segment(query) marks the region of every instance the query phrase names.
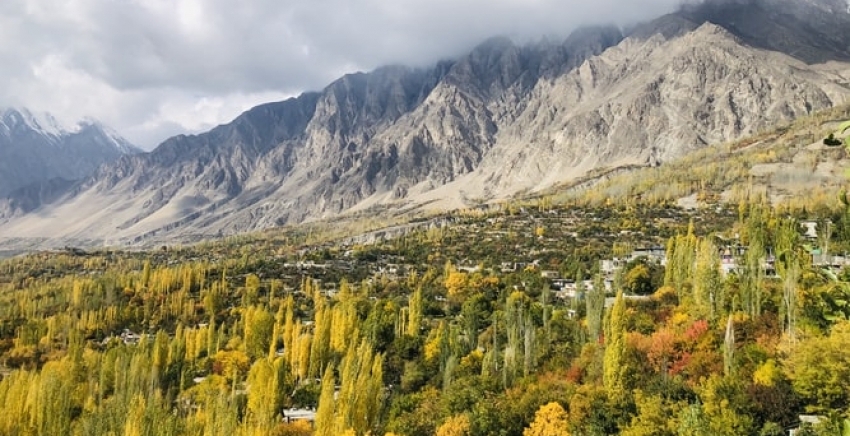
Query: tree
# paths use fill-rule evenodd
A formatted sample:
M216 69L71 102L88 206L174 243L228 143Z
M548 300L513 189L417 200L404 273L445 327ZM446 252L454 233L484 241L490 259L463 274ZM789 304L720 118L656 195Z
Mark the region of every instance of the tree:
M315 421L316 431L315 436L336 436L334 419L335 411L335 379L332 365L328 365L322 378L321 391Z
M714 374L702 382L699 393L704 415L707 420L712 435L733 436L745 434L753 434L753 423L750 399L746 395L744 388L745 384L739 379L733 377L721 376Z
M314 305L314 331L310 348L309 359L309 376L318 376L330 360L330 340L333 317L332 313L324 296L316 290L313 295ZM310 283L309 279L306 283Z
M523 432L523 436L570 436L568 425L568 415L561 405L557 402L550 402L539 409L536 413L533 422Z
M716 319L718 308L723 306L722 299L718 293L721 288L720 261L717 248L708 237L699 242L692 285L693 293L692 298L693 314L698 318Z
M467 353L477 348L478 342L479 331L485 324L485 319L490 316L489 303L483 294L475 294L466 300L463 304L461 310L461 319L465 341L464 342L465 348L463 351Z
M412 337L417 338L419 335L422 322L422 311L423 307L422 290L420 285L410 296L408 306L408 314L409 318L407 326L406 333Z
M244 304L247 305L256 304L258 297L259 290L260 284L260 280L258 276L254 274L249 274L246 278L245 285Z
M795 346L784 362L785 369L795 391L800 395L807 405L807 409L812 412L825 412L831 410L846 410L850 404L850 392L847 388L847 380L850 380L850 346L850 322L842 321L834 326L830 334L825 337L814 337L801 342Z
M351 346L339 366L340 386L335 412L335 429L337 433L341 432L346 429L353 429L359 434L364 434L372 429L376 425L382 403L383 385L383 355L375 353L367 340L363 339L358 347Z
M708 421L700 404L692 404L681 409L677 417L678 424L677 436L712 436Z
M667 406L662 397L655 395L648 395L639 390L635 392L635 400L638 411L638 415L633 417L629 426L622 432L622 436L675 436L674 430L669 424L672 418L672 413L671 408Z
M761 314L762 306L762 290L764 278L764 272L762 266L763 259L765 258L765 244L766 234L765 226L762 222L761 214L757 212L752 212L747 224L747 234L749 242L745 258L742 280L741 298L744 311L752 317L756 317Z
M650 295L654 290L652 287L652 279L649 268L643 263L638 263L625 274L623 283L625 291L631 294L640 295Z
M267 359L259 359L252 366L248 376L248 402L247 407L251 418L256 426L265 428L271 425L274 421L280 403L279 394L282 387L279 373L278 368L275 363Z
M589 290L585 298L586 302L586 320L588 335L588 340L592 343L598 343L602 332L602 319L604 310L605 292L605 284L601 274L598 274L594 280L592 289Z
M787 219L782 221L778 229L776 246L777 254L776 269L783 281L783 307L785 314L785 327L786 333L791 340L795 340L796 330L797 306L797 286L801 271L799 256L797 252L798 239L797 224L794 219Z
M436 431L436 436L468 436L470 433L470 422L469 418L465 413L448 418Z
M626 322L625 301L623 297L622 292L618 292L614 305L611 309L606 337L604 358L603 363L603 384L611 397L619 398L626 394L626 390L625 382L626 370L624 366L626 346L625 338L626 334Z
M245 372L250 368L250 358L242 351L235 350L233 351L218 351L214 357L213 371L223 376L232 382L238 379Z
M259 307L250 307L245 311L244 324L244 333L245 351L252 360L267 356L270 348L275 322L274 317L265 308Z
M664 285L673 286L677 291L681 301L685 290L684 285L692 280L698 240L694 234L693 223L690 223L687 234L674 236L668 241L667 250L667 263L665 271Z
M731 375L735 369L734 366L735 361L734 356L736 346L735 341L733 315L730 314L727 321L723 347L724 365L724 371L726 375Z
M458 271L448 262L445 269L445 276L444 285L447 291L449 297L456 300L465 297L468 286L468 275L464 272Z

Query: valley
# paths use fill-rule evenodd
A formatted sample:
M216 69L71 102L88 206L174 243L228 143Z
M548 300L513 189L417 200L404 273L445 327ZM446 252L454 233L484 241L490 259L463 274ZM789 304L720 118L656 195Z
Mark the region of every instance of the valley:
M850 107L850 12L844 0L708 0L688 3L642 24L579 27L564 37L522 41L495 36L452 58L415 67L392 65L344 75L323 88L251 107L230 121L198 133L173 136L144 152L94 118L64 125L51 115L19 107L0 110L0 435L249 436L785 436L850 436ZM159 44L161 19L146 29L140 45L127 45L132 70L115 82L96 79L114 72L101 57L56 74L56 85L98 83L106 106L129 94L134 111L148 114L162 89L181 75L162 63L183 47L181 37ZM184 95L234 80L217 57L208 72L168 91ZM182 10L175 28L201 41L212 2ZM180 120L223 108L224 101L203 99L187 113L165 108L142 128L172 130L158 123L168 114ZM241 23L250 8L228 8L227 22ZM76 4L73 14L60 13L83 23L86 11ZM51 16L33 7L21 19ZM207 62L192 51L190 71ZM129 14L121 25L139 31Z

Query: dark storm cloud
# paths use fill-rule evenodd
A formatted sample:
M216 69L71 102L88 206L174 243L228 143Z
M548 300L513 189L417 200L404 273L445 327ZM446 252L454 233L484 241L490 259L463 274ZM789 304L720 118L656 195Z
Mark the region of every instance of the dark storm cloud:
M490 36L505 35L526 41L547 35L566 36L572 28L586 24L624 24L645 20L674 9L679 0L462 0L250 0L238 2L219 0L3 0L0 4L0 105L21 105L54 112L64 120L86 115L102 119L146 148L180 130L196 131L227 121L241 111L261 102L323 87L339 75L391 63L425 66L439 59L459 55Z

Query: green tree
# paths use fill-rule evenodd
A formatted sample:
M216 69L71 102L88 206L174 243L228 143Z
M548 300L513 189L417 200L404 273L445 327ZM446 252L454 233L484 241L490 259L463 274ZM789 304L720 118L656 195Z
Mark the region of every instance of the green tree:
M586 320L588 335L588 340L592 343L598 343L602 332L602 320L604 311L605 293L605 285L604 280L601 274L597 274L594 280L592 289L588 290L585 298L586 304Z
M692 404L681 409L677 417L677 436L714 436L709 427L708 419L706 417L701 404Z
M412 337L416 338L419 336L422 322L422 315L423 303L422 290L420 285L410 296L408 305L409 315L409 319L406 333Z
M810 338L795 345L784 362L785 369L795 391L800 395L811 412L822 413L832 410L846 410L850 404L850 391L846 380L850 380L850 346L850 322L843 321L835 325L828 336Z
M655 291L652 288L652 279L650 271L646 264L642 263L638 263L627 272L624 277L624 289L627 293L637 295L648 295Z
M717 316L718 309L723 307L723 300L721 295L722 281L720 274L720 261L717 248L709 238L704 238L698 244L698 251L695 263L695 269L692 284L693 294L691 299L693 306L692 312L696 318L704 318L714 320Z
M611 309L605 343L605 350L603 362L603 383L610 396L617 398L622 398L626 393L626 377L627 369L624 364L625 362L626 342L626 317L625 302L622 292L618 292L614 305Z
M796 334L797 304L798 283L801 272L800 257L797 252L798 242L797 222L793 219L786 219L781 222L778 230L776 240L777 260L775 264L778 273L782 279L783 289L783 296L782 300L785 318L785 328L787 336L794 341Z
M635 403L638 410L638 414L632 418L630 425L621 432L621 436L675 436L675 426L670 425L673 417L671 408L665 402L661 396L644 394L641 390L635 391Z

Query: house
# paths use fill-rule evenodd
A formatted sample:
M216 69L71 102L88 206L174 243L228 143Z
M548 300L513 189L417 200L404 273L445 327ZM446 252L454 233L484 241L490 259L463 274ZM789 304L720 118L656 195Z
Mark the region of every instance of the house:
M801 425L806 425L815 426L821 423L824 419L823 417L815 415L799 415L799 424L792 428L788 429L789 436L795 436L800 429Z
M811 249L810 252L813 267L814 266L829 268L837 271L850 264L850 258L844 255L835 255L835 256L824 253L821 249Z
M550 270L542 270L541 272L541 276L542 278L551 279L555 279L559 278L559 274L560 275L558 271Z
M575 290L575 281L561 278L556 278L550 281L550 285L552 290L558 291L563 290L566 288L571 286Z
M721 270L724 276L729 274L731 272L738 270L738 266L736 258L731 248L726 247L722 252L720 256L721 262Z
M578 284L571 280L564 280L562 287L554 292L555 297L563 300L575 298L583 298L583 295L579 295L578 290ZM593 290L593 280L584 280L582 283L585 290ZM613 282L610 280L605 280L604 283L606 293L611 292L613 288Z
M812 240L817 239L818 236L817 231L818 223L814 221L808 221L802 222L799 225L805 229L804 234L805 237Z
M141 336L133 332L128 329L124 329L120 336L119 336L123 343L127 345L133 345L138 344L141 339Z
M662 265L666 265L666 247L654 246L652 247L643 247L635 249L630 255L628 260L631 261L643 257L650 261L654 261Z
M481 271L481 266L479 265L475 265L477 266L458 266L457 265L456 270L461 271L468 273L475 273Z
M601 262L601 269L600 267L602 273L609 276L614 274L617 271L621 269L626 265L627 261L623 259L617 258L611 259L603 259Z
M316 410L311 408L307 409L292 408L283 410L283 417L285 422L290 423L296 421L302 420L312 422L314 422L316 417Z
M667 262L666 255L666 248L655 246L653 247L644 247L635 249L628 255L622 258L616 258L601 260L601 272L607 276L611 276L618 271L626 267L627 264L639 259L644 259L649 262L653 262L665 267Z
M652 297L648 295L623 295L624 301L633 302L646 302L651 301ZM607 297L605 300L604 305L605 309L610 308L615 304L616 298L617 297Z

